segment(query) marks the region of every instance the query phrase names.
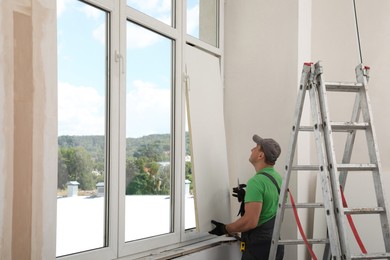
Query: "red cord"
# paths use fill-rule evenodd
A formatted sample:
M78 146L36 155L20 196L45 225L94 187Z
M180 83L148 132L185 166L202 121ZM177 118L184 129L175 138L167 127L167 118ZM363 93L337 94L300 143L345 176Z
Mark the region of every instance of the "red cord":
M361 251L363 254L367 254L367 251L359 235L353 220L351 215L347 214L346 216L350 225L352 231L359 246ZM342 199L343 207L346 208L348 207L343 191L342 187L340 186L341 195Z
M310 245L308 242L305 234L300 221L296 207L293 197L289 189L286 190L288 191L293 209L294 214L299 231L302 237L309 252L312 258L312 259L317 260L317 258Z

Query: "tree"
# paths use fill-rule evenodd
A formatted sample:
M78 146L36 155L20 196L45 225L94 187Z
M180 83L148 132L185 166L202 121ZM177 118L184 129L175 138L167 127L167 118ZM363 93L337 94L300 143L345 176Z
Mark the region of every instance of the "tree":
M191 180L190 187L190 191L192 194L193 190L193 182L192 167L192 163L189 161L188 160L185 164L185 179L189 180L190 182Z
M124 187L127 187L134 177L135 176L141 172L140 169L139 162L137 165L137 160L133 157L128 157L126 161L126 186Z
M61 149L58 153L58 173L57 188L61 189L65 189L66 187L67 182L69 181L68 176L68 172L66 162L62 152L61 153Z
M150 174L143 172L145 173L140 173L136 175L127 187L126 192L127 195L146 195L153 194L152 183L152 178Z
M59 157L64 164L66 165L66 169L67 175L69 181L78 181L80 184L79 188L85 190L90 189L94 189L95 184L93 181L92 173L93 167L93 163L90 154L82 147L76 147L64 148L64 147L59 149Z
M160 182L158 194L170 195L171 185L171 168L169 163L168 165L160 166L158 175L160 180Z
M162 160L163 158L163 151L162 147L161 142L157 141L153 142L155 143L143 144L134 152L134 157L138 158L145 157L149 159L151 161L155 161L157 162Z
M170 165L166 165L162 166L156 162L152 162L148 164L152 167L147 169L151 172L145 172L137 173L133 178L128 184L126 190L126 195L170 195Z

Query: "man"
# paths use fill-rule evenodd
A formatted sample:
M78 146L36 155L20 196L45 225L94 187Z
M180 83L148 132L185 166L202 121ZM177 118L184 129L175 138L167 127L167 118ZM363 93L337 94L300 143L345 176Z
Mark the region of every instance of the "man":
M232 223L226 225L213 220L211 221L216 227L208 233L217 235L232 234L242 232L242 239L245 243L245 249L242 256L242 260L249 260L253 259L266 260L268 259L273 230L275 218L277 212L279 196L282 179L280 175L274 168L275 163L281 152L281 148L277 142L269 137L264 139L255 134L252 139L257 145L252 149L249 160L256 170L256 174L250 178L247 184L244 200L245 204L244 208L244 212L239 219ZM276 259L282 259L284 252L283 246L279 246Z

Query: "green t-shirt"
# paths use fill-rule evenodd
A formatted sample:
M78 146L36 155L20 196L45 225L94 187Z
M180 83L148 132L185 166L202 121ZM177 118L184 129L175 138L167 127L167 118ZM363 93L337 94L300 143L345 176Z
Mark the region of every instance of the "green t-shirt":
M279 188L281 188L282 178L278 172L272 167L267 167L259 171L256 175L249 179L246 189L245 199L245 203L250 202L261 202L263 203L261 212L260 217L258 222L258 226L266 222L275 216L278 208L278 204L279 196L278 191L274 183L268 177L260 173L265 172L269 174L274 177L278 184Z

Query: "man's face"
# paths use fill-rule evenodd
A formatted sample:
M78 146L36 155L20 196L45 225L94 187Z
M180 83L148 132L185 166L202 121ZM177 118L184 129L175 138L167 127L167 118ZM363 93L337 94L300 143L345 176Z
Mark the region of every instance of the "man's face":
M263 153L260 148L260 145L257 144L256 146L251 149L251 154L249 158L249 161L253 164L257 162L261 157L261 153Z

